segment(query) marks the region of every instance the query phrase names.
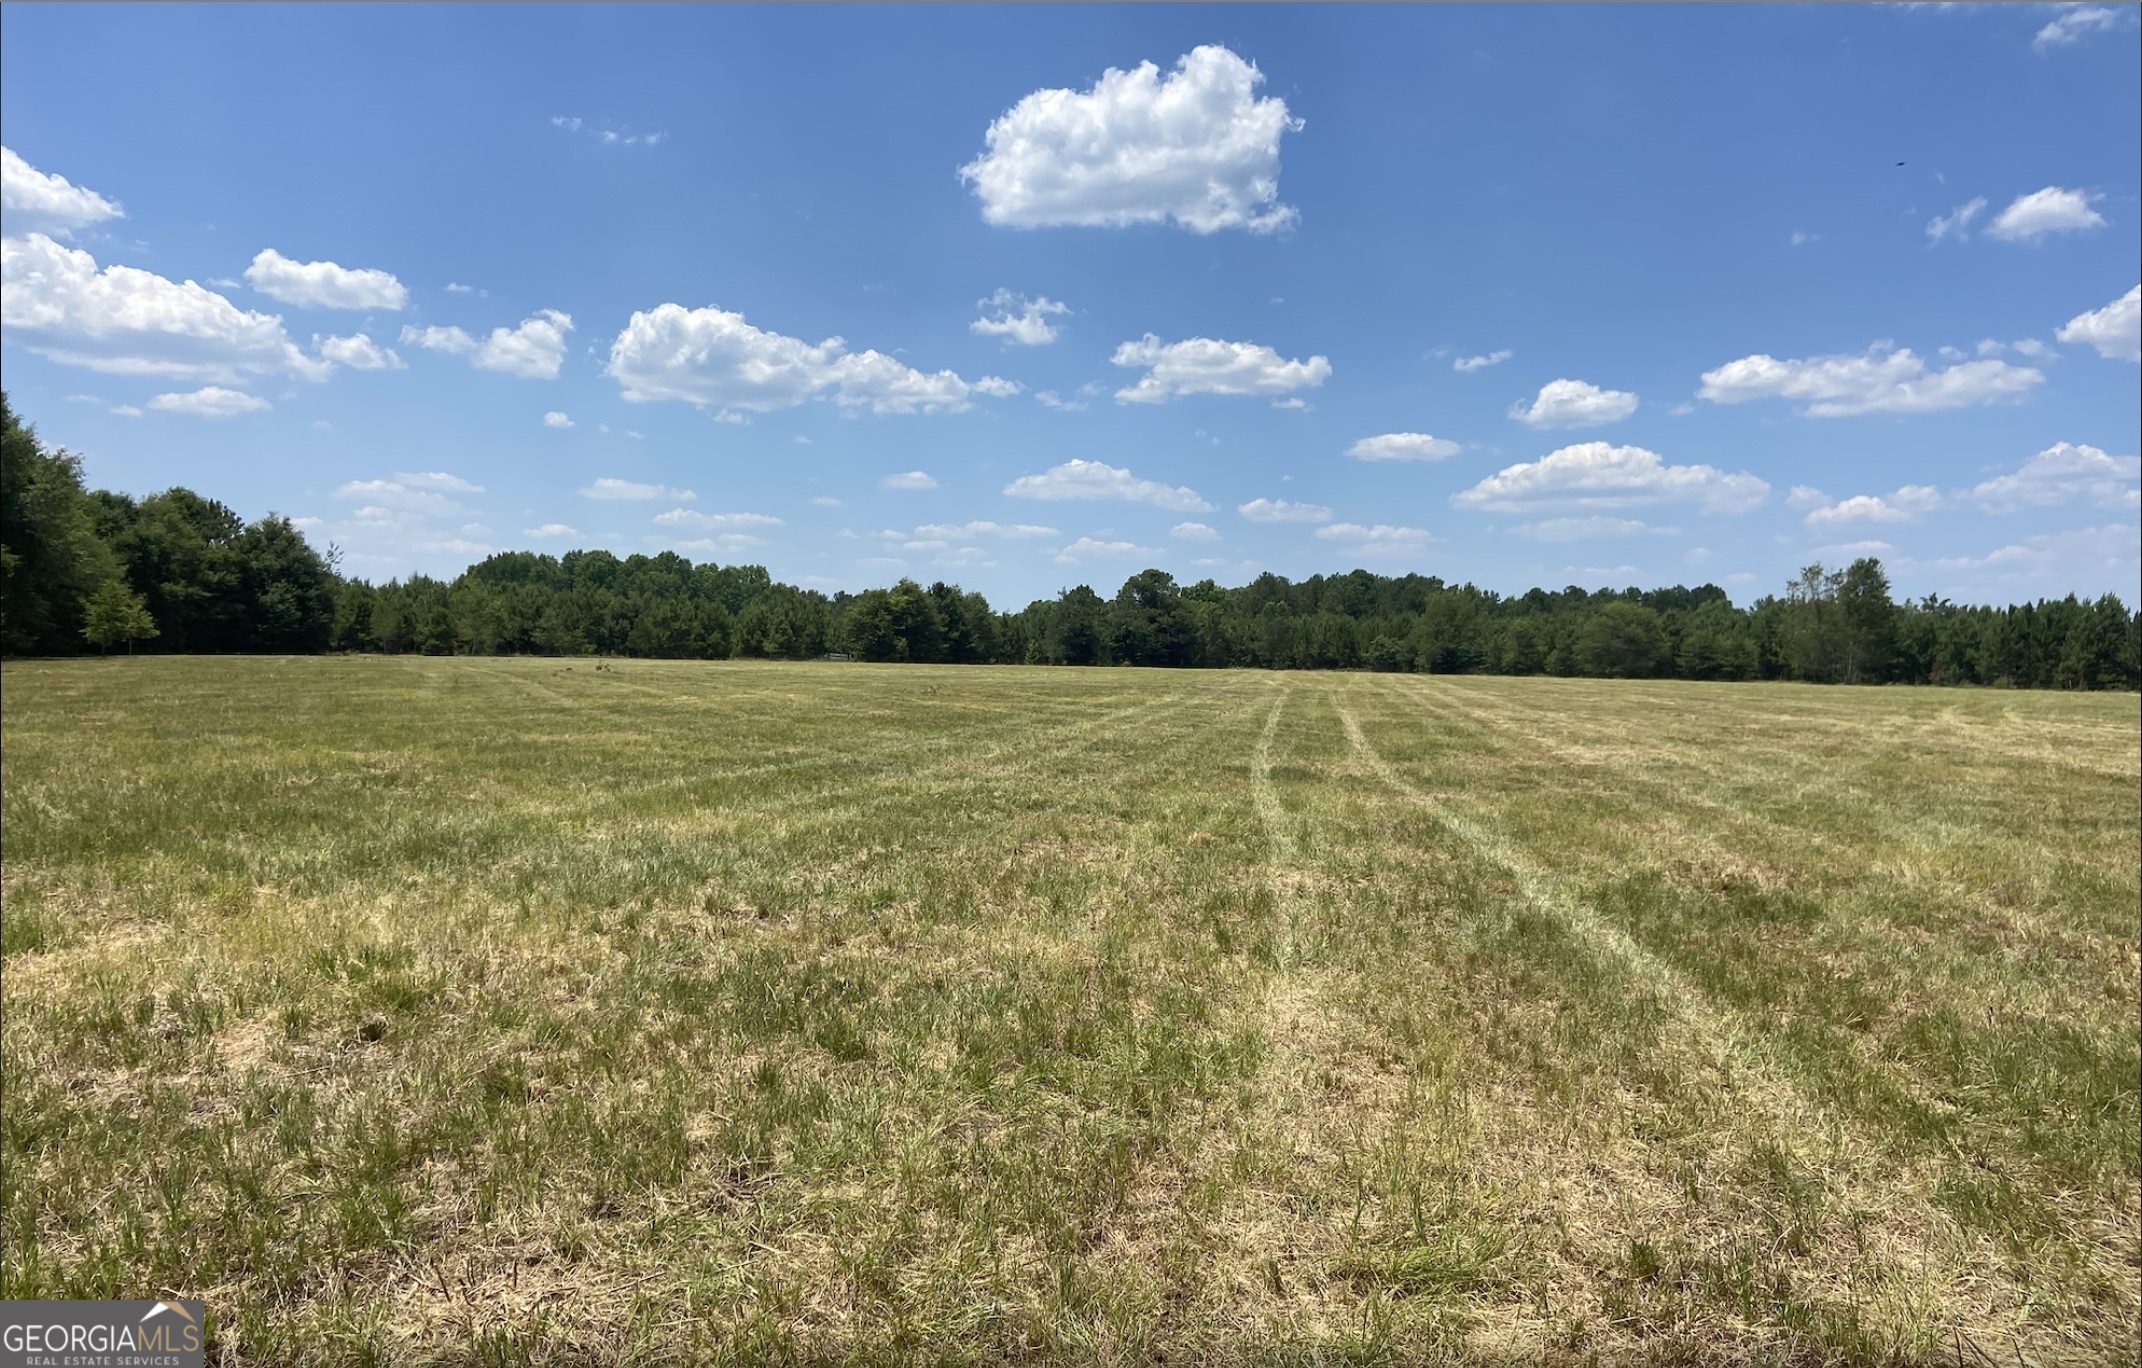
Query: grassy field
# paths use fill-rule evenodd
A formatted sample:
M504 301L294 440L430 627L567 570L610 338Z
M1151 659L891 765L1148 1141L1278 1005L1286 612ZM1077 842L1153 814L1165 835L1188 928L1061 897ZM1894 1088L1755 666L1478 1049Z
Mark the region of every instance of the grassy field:
M2131 696L1339 675L513 660L139 658L5 667L3 1157L4 1296L206 1296L222 1354L244 1363L563 1362L2135 1362L2142 1251L2138 1243L2138 706Z

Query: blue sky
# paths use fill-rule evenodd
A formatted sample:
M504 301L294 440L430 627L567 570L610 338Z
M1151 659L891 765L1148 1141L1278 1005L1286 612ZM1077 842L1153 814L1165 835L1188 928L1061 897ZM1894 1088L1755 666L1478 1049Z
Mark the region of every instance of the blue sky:
M493 549L677 550L829 590L944 577L1008 605L1159 564L1182 580L1410 569L1499 589L1716 581L1745 603L1811 560L1880 554L1900 592L1989 601L2112 590L2135 598L2138 564L2138 44L2135 7L233 7L75 5L0 10L7 391L45 439L83 453L91 481L140 494L183 483L251 515L287 513L366 577L452 572Z

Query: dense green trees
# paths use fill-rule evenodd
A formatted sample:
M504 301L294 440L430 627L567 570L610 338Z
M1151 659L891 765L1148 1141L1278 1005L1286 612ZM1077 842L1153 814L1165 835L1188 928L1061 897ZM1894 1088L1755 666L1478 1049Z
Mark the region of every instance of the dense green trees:
M448 582L421 575L380 585L340 578L288 520L271 515L249 525L226 506L178 487L142 499L83 489L78 459L44 449L7 409L0 505L0 648L11 654L64 654L138 641L163 651L605 654L689 659L810 658L837 651L870 661L1267 668L2001 685L2040 688L2135 689L2142 681L2142 620L2113 595L1995 608L1894 600L1882 565L1869 557L1836 571L1810 565L1777 596L1740 609L1716 585L1640 590L1534 589L1514 598L1421 575L1381 576L1362 570L1293 582L1269 573L1232 590L1207 580L1184 586L1158 568L1133 573L1109 599L1082 584L1008 614L954 585L903 579L888 588L830 595L775 582L763 567L695 564L677 555L495 553Z

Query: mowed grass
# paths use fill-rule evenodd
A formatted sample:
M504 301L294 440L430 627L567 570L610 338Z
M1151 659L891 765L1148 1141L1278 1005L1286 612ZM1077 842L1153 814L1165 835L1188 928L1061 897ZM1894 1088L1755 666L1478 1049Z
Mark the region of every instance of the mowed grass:
M510 660L144 658L8 665L4 672L4 939L0 1185L5 1297L205 1296L219 1354L244 1363L1433 1363L2133 1363L2138 1317L2138 707L2133 696L1397 676Z

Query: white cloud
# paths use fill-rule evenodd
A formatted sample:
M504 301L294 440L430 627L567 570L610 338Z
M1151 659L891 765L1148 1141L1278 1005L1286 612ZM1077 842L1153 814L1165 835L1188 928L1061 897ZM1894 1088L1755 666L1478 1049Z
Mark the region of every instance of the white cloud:
M71 184L64 176L40 172L12 150L0 145L0 222L7 236L25 236L32 233L67 235L71 230L125 216L119 204L91 190Z
M364 333L346 337L314 335L315 350L326 360L362 371L396 370L405 369L405 364L393 350L378 346Z
M394 480L408 487L457 493L483 493L483 487L447 472L395 472Z
M1024 387L1018 382L999 377L985 375L972 382L971 389L976 393L991 397L1009 397L1021 393Z
M774 516L755 513L707 513L681 508L676 508L658 515L653 520L656 524L694 529L704 531L732 531L742 528L776 526L782 525L783 520Z
M2035 536L1996 549L1981 557L1959 556L1926 561L1899 561L1916 572L1966 572L1977 583L2004 585L2027 583L2043 584L2053 591L2114 591L2130 595L2141 567L2137 554L2142 551L2142 532L2132 520Z
M467 294L478 293L475 287L462 283L450 282L444 288L451 293Z
M969 540L983 536L1020 539L1060 535L1057 529L1041 525L1023 524L1002 524L985 520L974 520L960 525L940 524L929 524L916 527L912 536L942 541Z
M2090 206L2095 196L2081 191L2049 186L2019 197L2008 205L1986 228L1987 235L1999 240L2034 245L2053 233L2080 231L2104 226L2107 221Z
M447 492L481 492L480 488L443 473L424 475L398 473L394 478L346 482L334 491L337 498L363 502L353 516L356 521L381 524L395 523L399 514L415 515L419 517L441 517L466 511L464 505L447 496Z
M524 529L523 536L539 539L545 539L569 537L578 537L582 535L578 530L566 524L553 522L534 528Z
M1333 515L1333 509L1321 505L1260 498L1238 505L1238 513L1249 521L1268 523L1319 523L1329 521Z
M1911 522L1943 506L1944 501L1938 489L1925 485L1905 485L1886 495L1864 495L1854 496L1809 510L1804 520L1808 526L1819 528L1854 522L1868 522L1893 524Z
M673 488L665 485L634 482L612 477L601 477L577 491L583 498L611 501L666 501L689 502L697 498L692 490Z
M950 370L923 373L873 349L848 355L842 338L831 337L815 345L750 325L742 315L712 307L689 310L670 302L649 311L636 311L614 341L605 372L621 384L625 398L636 403L669 400L763 412L795 406L824 395L846 409L864 406L879 414L960 412L969 407L970 385Z
M546 428L557 429L571 429L574 425L573 420L563 411L547 411L542 418L542 423Z
M1411 527L1382 524L1367 526L1350 523L1336 523L1316 529L1315 534L1319 538L1347 544L1359 555L1365 558L1389 558L1416 555L1425 551L1434 539L1426 530Z
M570 316L560 311L547 309L525 319L514 330L498 326L476 350L471 363L477 368L499 372L522 378L555 379L559 374L566 348L565 335L573 326Z
M1220 535L1216 530L1201 522L1187 521L1177 524L1170 529L1170 535L1178 539L1193 541L1211 541L1218 540Z
M2093 446L2059 442L2029 458L2016 472L1988 480L1969 489L1957 491L1957 497L1991 513L2005 513L2031 507L2047 507L2083 500L2105 507L2133 509L2138 508L2138 480L2142 480L2142 458L2133 455L2115 456Z
M1460 358L1453 361L1453 370L1460 373L1469 373L1500 364L1514 355L1514 350L1502 349L1490 353Z
M2041 371L1992 359L1965 362L1934 372L1909 349L1892 350L1889 343L1879 341L1863 355L1838 355L1782 361L1763 354L1742 358L1703 374L1700 397L1715 403L1736 403L1771 397L1805 401L1802 416L1833 417L1879 412L1924 412L1992 403L2024 392L2044 381Z
M2013 350L2031 359L2049 361L2058 359L2058 353L2050 347L2034 338L2023 338L2011 344Z
M302 307L400 310L407 304L407 288L390 272L374 269L349 269L328 261L301 263L285 257L271 247L258 253L245 273L245 279L256 290L282 302Z
M842 500L832 496L821 495L812 497L809 501L813 506L832 507L842 506Z
M142 269L115 265L100 270L91 254L37 235L0 240L0 324L14 340L53 360L108 373L234 383L246 376L275 375L323 381L332 370L331 362L306 356L286 334L278 317L240 310L227 299L189 280L181 285Z
M1833 502L1830 496L1818 488L1806 485L1793 485L1785 501L1788 507L1797 510L1805 510L1828 505Z
M1711 513L1740 513L1754 509L1767 499L1769 484L1751 473L1727 474L1709 465L1668 466L1655 452L1632 446L1615 447L1601 440L1562 448L1537 461L1512 465L1451 497L1454 507L1521 512L1556 506L1607 509L1676 503L1694 504Z
M984 314L970 323L970 330L981 335L1002 337L1008 342L1030 346L1044 345L1056 341L1060 331L1048 321L1049 317L1070 312L1067 305L1044 296L1031 299L1000 287L988 298L977 302Z
M1602 389L1585 381L1557 379L1543 386L1529 408L1521 402L1512 408L1510 416L1535 428L1570 428L1603 425L1624 419L1636 410L1639 400L1634 393Z
M1143 503L1174 511L1207 512L1212 507L1190 489L1135 477L1128 469L1112 467L1102 462L1074 459L1041 473L1019 477L1004 488L1004 495L1045 500L1118 500Z
M2054 49L2074 45L2085 33L2117 30L2134 22L2132 13L2104 6L2081 5L2068 8L2040 29L2033 39L2033 48L2042 56Z
M923 471L917 470L886 475L879 482L879 488L889 490L925 490L937 488L939 483L934 477Z
M268 401L250 394L214 386L208 386L193 392L159 394L149 401L147 407L161 411L211 418L220 418L267 410L272 407Z
M609 128L593 124L577 116L553 115L550 120L552 125L573 134L586 131L600 143L615 146L658 145L666 136L666 132L660 131L637 135L624 129Z
M1796 248L1802 245L1820 240L1820 234L1797 230L1790 235L1790 245Z
M1853 559L1870 556L1884 556L1895 552L1897 548L1893 544L1877 539L1864 539L1855 541L1822 545L1813 548L1812 553L1815 557L1828 560Z
M1086 401L1065 399L1053 389L1036 392L1035 398L1046 407L1059 411L1081 411L1087 408Z
M1161 403L1176 397L1197 394L1279 396L1298 389L1320 387L1333 371L1327 358L1316 354L1305 361L1284 359L1271 347L1243 342L1232 342L1199 337L1168 344L1149 332L1142 339L1121 343L1110 360L1117 366L1149 368L1135 385L1115 391L1117 402Z
M2086 343L2092 346L2106 359L2142 361L2142 284L2102 308L2076 315L2055 333L2058 340L2065 343Z
M1127 540L1103 540L1092 537L1082 537L1061 549L1055 558L1060 563L1070 564L1093 559L1112 559L1133 556L1160 556L1162 552L1154 548L1148 548Z
M476 350L477 342L458 326L427 326L421 329L405 324L398 339L402 344L464 356Z
M1556 542L1648 535L1677 535L1679 528L1654 526L1640 520L1603 516L1551 518L1520 525L1513 529L1517 534L1534 540Z
M1982 195L1956 207L1950 213L1934 217L1926 225L1925 231L1931 247L1950 237L1962 240L1968 237L1969 225L1988 207L1988 202Z
M469 355L473 366L522 378L556 379L565 353L565 335L574 328L569 314L554 310L543 310L527 318L516 328L497 327L481 343L459 327L428 326L422 329L405 325L399 337L402 344L459 355Z
M1439 460L1458 453L1461 448L1456 442L1420 433L1392 433L1358 439L1347 450L1346 455L1365 461L1426 461Z
M1194 48L1165 78L1151 61L1128 72L1109 67L1090 90L1048 89L1032 92L989 126L985 152L958 171L981 199L984 222L1002 226L1120 226L1170 222L1202 234L1233 228L1265 233L1296 222L1296 210L1277 202L1281 137L1302 127L1278 97L1256 98L1263 73L1223 46Z

